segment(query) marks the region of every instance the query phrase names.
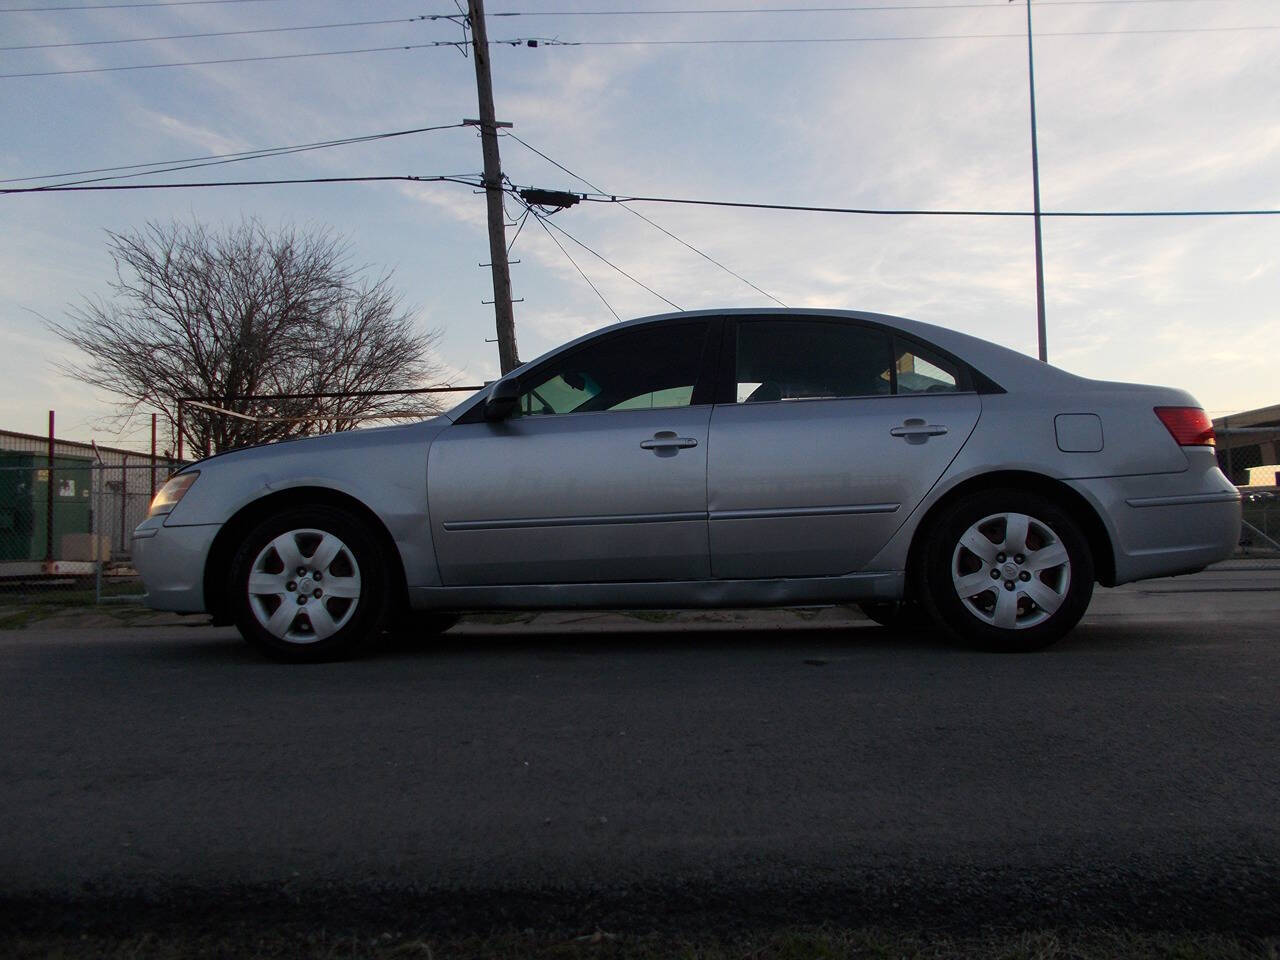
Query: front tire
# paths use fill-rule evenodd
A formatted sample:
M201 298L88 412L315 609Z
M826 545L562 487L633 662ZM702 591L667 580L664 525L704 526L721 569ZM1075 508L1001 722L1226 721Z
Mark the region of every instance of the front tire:
M346 510L318 505L288 509L258 524L244 540L233 561L229 591L235 624L245 639L270 658L286 662L319 662L346 658L371 647L381 630L389 608L387 567L380 548L365 524Z
M971 494L945 509L934 525L923 557L924 603L939 626L968 646L1002 652L1023 652L1042 649L1057 641L1077 624L1090 602L1094 580L1094 564L1088 543L1077 521L1057 503L1038 494L1003 488Z

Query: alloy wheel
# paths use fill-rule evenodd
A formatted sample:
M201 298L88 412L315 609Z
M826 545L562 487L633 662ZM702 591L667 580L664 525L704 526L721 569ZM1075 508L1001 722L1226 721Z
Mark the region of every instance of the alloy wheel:
M258 553L251 567L247 584L249 607L260 626L277 639L294 644L310 644L330 637L349 622L358 608L361 595L361 573L353 552L340 538L324 530L304 528L291 530L274 537Z
M1070 590L1072 573L1070 555L1058 535L1046 524L1024 513L1007 512L989 515L972 524L961 536L953 552L950 565L952 583L964 609L984 624L1003 630L1021 630L1044 623L1061 607Z

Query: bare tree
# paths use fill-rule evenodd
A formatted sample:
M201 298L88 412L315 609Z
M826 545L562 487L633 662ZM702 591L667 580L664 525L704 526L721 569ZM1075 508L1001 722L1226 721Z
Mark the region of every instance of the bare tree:
M107 233L115 268L111 299L89 298L69 311L67 323L49 323L52 330L88 355L85 362L66 366L67 373L120 395L122 416L148 405L165 411L172 438L177 439L177 399L197 396L210 405L246 415L246 419L187 405L182 420L183 439L195 449L222 450L324 431L349 429L367 420L396 415L426 416L435 411L434 401L418 396L349 396L356 391L403 391L427 386L439 373L430 355L437 335L417 332L413 315L405 309L387 274L371 280L350 261L348 243L325 228L269 230L254 218L218 232L198 223L149 223L141 232ZM245 400L250 395L346 393L340 398Z

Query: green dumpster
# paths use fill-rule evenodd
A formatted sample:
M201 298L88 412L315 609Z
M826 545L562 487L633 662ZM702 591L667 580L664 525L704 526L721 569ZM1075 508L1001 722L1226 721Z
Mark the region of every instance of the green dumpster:
M0 561L43 561L47 554L47 531L50 482L47 456L40 454L0 451ZM53 559L61 559L59 551L64 534L90 534L92 521L92 459L60 455L54 458L53 485Z

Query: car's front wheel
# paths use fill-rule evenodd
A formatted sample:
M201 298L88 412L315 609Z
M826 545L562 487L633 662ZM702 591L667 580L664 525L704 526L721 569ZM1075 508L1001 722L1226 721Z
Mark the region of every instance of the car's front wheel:
M924 602L941 626L966 644L984 649L1013 652L1036 650L1052 644L1075 626L1089 605L1094 581L1094 565L1087 540L1073 516L1051 499L1019 490L990 490L966 496L945 509L934 526L924 554Z
M271 658L289 662L315 662L349 657L374 641L381 629L388 610L388 586L385 562L378 545L364 524L345 510L320 505L288 509L258 524L244 540L232 564L230 589L236 625L245 639Z

